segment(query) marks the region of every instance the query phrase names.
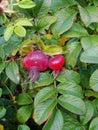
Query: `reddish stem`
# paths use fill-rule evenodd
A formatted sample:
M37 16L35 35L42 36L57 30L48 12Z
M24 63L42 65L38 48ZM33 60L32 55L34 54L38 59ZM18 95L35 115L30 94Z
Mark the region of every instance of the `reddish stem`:
M52 72L54 79L56 79L60 72L60 70L55 70Z

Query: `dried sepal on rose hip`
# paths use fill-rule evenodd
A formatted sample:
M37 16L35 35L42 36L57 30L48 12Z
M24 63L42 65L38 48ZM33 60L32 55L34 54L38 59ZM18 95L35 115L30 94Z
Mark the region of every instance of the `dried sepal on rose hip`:
M49 59L49 61L48 65L51 70L53 70L54 79L55 78L56 78L62 69L64 65L65 61L65 59L63 55L59 54L59 55L54 56Z
M41 71L45 71L48 67L48 56L44 53L38 50L37 51L33 51L28 54L28 55L24 57L23 62L23 64L24 68L28 70L29 72L30 77L33 84L35 82L39 76L39 72Z

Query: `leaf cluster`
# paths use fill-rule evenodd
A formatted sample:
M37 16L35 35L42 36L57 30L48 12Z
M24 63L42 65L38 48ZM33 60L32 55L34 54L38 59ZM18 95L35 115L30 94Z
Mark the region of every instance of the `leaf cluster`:
M4 11L0 15L0 129L11 130L9 129L17 130L28 130L32 129L53 130L97 130L98 128L98 86L98 20L98 0L14 0L10 1L6 0L10 4L6 5L6 10L10 10L14 13ZM45 72L41 72L38 80L33 84L30 81L29 73L24 68L22 62L24 57L33 50L40 50L44 52L50 56L60 54L64 55L66 61L63 69L58 76L54 79L52 71L48 68Z

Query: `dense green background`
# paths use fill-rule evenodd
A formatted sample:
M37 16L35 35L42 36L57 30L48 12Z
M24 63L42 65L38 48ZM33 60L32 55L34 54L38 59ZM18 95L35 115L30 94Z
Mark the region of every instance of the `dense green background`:
M4 130L44 130L98 130L98 63L98 0L32 0L8 0L0 2L0 8L2 4L3 6L3 12L0 12L0 130L3 130L3 126L5 128ZM31 51L35 49L40 50L44 52L48 55L55 55L60 54L64 55L66 61L64 66L65 72L63 69L55 80L53 77L52 72L49 68L45 71L40 73L39 79L33 84L30 82L29 73L24 68L22 64L23 57L27 55ZM7 6L4 6L5 2Z

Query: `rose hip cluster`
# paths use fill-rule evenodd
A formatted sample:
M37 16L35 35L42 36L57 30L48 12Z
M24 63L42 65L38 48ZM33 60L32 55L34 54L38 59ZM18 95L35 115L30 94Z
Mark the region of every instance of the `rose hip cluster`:
M27 69L29 72L32 83L34 83L39 76L39 72L41 71L45 71L48 67L52 70L55 71L60 71L62 68L64 64L65 60L63 56L64 55L59 54L61 55L52 56L54 57L49 58L49 56L47 56L44 52L37 50L38 51L33 51L28 54L28 55L24 57L23 61L23 65L25 69Z

